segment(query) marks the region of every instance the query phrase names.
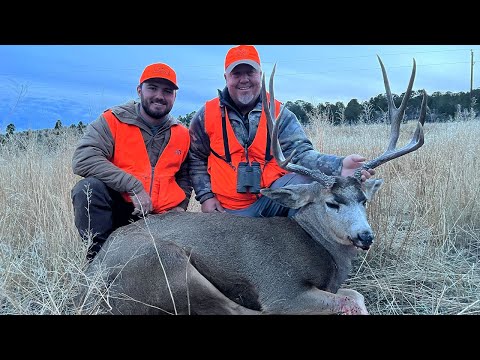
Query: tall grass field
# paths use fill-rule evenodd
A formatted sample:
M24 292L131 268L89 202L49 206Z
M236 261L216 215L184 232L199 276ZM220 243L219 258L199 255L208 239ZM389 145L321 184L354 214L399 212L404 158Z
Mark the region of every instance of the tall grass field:
M364 295L367 308L372 315L420 315L447 314L464 315L480 313L480 159L480 118L443 123L425 123L425 144L417 151L378 167L375 177L384 179L385 183L367 208L369 219L376 236L373 246L355 260L353 270L344 286L358 291ZM75 228L70 191L79 178L71 172L71 158L80 135L70 128L55 132L31 132L27 135L15 134L0 145L0 314L78 314L72 301L84 279L86 247ZM319 152L341 155L359 153L370 159L382 154L388 143L390 129L388 124L363 124L352 126L332 126L320 116L312 115L311 124L304 128ZM416 125L413 121L402 124L398 147L405 145L410 140ZM200 205L192 198L188 211L200 211Z

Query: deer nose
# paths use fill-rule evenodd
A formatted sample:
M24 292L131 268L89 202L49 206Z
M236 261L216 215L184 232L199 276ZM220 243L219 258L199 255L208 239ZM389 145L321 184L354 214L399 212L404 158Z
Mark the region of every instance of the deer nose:
M362 232L357 234L357 243L359 247L365 250L368 250L373 242L374 238L374 234L370 231L364 231Z

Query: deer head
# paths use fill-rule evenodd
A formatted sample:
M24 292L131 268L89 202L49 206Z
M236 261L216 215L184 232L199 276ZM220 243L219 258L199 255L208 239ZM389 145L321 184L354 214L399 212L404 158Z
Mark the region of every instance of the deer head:
M267 118L268 129L271 135L272 153L279 166L289 171L309 176L314 180L311 184L292 185L277 189L262 189L261 193L290 208L299 209L294 218L314 239L325 239L329 242L367 250L372 244L374 237L372 230L367 220L366 205L383 184L383 179L369 179L365 183L361 182L361 169L374 169L382 164L416 150L422 146L424 142L423 126L426 112L426 94L423 90L423 99L416 131L410 143L399 149L395 149L399 134L400 124L404 114L414 81L416 67L414 59L412 74L407 90L399 109L395 107L385 69L382 60L378 57L382 70L388 103L388 112L391 123L391 134L387 150L380 156L367 162L355 172L353 177L328 176L316 169L309 169L297 164L291 163L295 150L286 159L283 153L278 139L279 127L285 106L283 106L276 120L274 120L274 97L273 80L276 66L275 64L269 82L270 102L267 98L265 83L265 74L262 78L262 99Z

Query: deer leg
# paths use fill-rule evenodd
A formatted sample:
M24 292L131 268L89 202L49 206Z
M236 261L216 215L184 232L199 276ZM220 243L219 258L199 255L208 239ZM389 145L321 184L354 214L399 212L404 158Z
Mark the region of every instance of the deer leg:
M365 305L364 300L364 296L360 293L352 289L340 289L337 291L337 295L344 296L354 300L358 306L358 307L361 312L357 314L363 315L368 315L368 312ZM355 308L351 310L357 310L356 306ZM358 313L351 313L352 314L356 314ZM345 314L349 314L349 313L345 313Z
M150 245L140 251L130 259L123 266L112 268L109 274L109 305L113 314L180 314L184 315L193 314L258 314L259 312L253 311L238 304L228 298L211 283L190 263L188 254L182 248L171 242L156 241L156 248Z
M242 306L231 300L222 293L193 266L189 263L187 268L188 274L188 283L190 295L190 300L192 311L196 314L203 315L214 314L237 315L259 315L260 312L249 309Z
M364 304L364 300L362 295L354 290L346 289L339 289L336 294L315 288L311 288L293 299L281 303L281 313L292 314L330 315L331 314L354 315L368 315L368 312ZM269 313L276 313L275 309L272 308L265 311Z

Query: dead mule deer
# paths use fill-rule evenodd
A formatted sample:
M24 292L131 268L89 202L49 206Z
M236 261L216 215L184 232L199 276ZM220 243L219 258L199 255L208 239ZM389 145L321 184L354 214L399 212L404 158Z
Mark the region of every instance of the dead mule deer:
M298 209L293 218L248 218L222 213L169 213L148 216L145 220L117 229L109 238L86 271L87 278L91 280L97 275L106 286L106 291L97 296L93 296L93 286L87 286L77 300L77 306L86 308L87 303L97 300L105 312L113 314L367 314L363 296L354 290L340 288L351 270L352 260L360 250L369 249L375 237L368 222L365 206L384 182L380 179L370 179L361 184L359 168L354 177L340 177L328 176L315 169L308 169L289 162L293 155L285 159L278 141L278 134L283 110L274 121L273 88L274 67L270 79L270 105L267 100L264 75L262 97L272 139L272 151L277 162L286 170L310 176L314 181L309 184L292 185L277 189L262 189L261 193L288 207ZM385 153L365 164L364 168L374 168L388 161L418 149L423 143L423 127L426 111L426 95L424 91L418 126L411 142L403 148L395 149L400 125L412 88L415 75L415 60L409 86L399 109L395 107L384 67L379 57L387 94L391 129L390 143Z

